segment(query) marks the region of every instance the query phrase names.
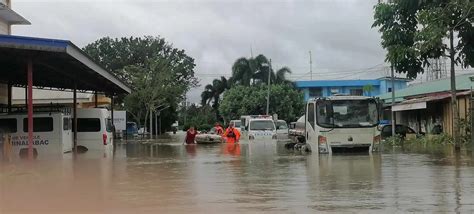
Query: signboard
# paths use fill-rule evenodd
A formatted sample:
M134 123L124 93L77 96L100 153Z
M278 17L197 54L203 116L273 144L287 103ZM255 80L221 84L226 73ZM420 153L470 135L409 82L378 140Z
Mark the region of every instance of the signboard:
M114 119L113 123L117 132L124 130L126 130L126 111L114 111Z

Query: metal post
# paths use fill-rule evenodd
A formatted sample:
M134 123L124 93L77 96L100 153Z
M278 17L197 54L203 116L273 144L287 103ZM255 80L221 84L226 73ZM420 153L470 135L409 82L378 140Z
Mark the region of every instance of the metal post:
M393 107L395 103L395 93L394 72L393 65L391 65L391 85L392 89L391 94L392 92L392 99L391 114L392 132L392 137L395 137L395 128L396 124L395 117L395 112L393 111Z
M98 93L99 92L95 91L94 98L95 108L99 107L98 106Z
M73 98L73 142L74 154L77 154L77 117L77 85L74 81Z
M271 62L271 58L269 61L268 79L268 84L267 99L266 114L267 115L269 115L269 108L270 92L270 82L272 81L270 81L272 69Z
M159 130L159 135L161 135L161 114L159 111L159 127L158 132Z
M114 96L112 93L111 98L111 102L110 106L111 110L112 130L112 136L113 134L112 139L113 139L116 139L115 138L115 136L116 132L115 134L114 118ZM113 140L113 145L116 142Z
M309 60L310 64L310 80L313 80L312 63L312 53L313 52L309 51L309 58L310 62Z
M28 158L31 160L33 157L33 97L32 99L33 93L32 95L33 91L32 89L33 85L33 63L31 57L29 60L28 58L27 69L27 99L28 97L27 102L28 122Z
M157 135L159 135L158 132L158 120L157 122L158 118L159 112L158 110L156 113L155 111L155 135L159 136Z
M153 126L152 122L153 118L153 113L151 107L150 109L150 115L149 126L149 130L150 134L149 135L149 139L152 139L152 133L153 129L152 124Z
M12 85L9 81L7 88L8 86L8 96L7 94L8 98L7 111L9 113L11 113L12 107Z

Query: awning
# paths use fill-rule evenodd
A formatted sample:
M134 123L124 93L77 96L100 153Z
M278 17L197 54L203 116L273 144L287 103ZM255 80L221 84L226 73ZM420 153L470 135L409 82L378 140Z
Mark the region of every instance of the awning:
M417 103L413 103L401 104L395 105L392 107L392 111L400 111L411 110L422 109L426 109L426 102L419 102Z
M30 58L33 62L33 85L39 88L49 88L62 90L67 89L72 89L76 83L78 91L94 91L115 94L131 93L130 87L116 77L111 73L93 61L79 48L69 41L65 40L50 39L5 35L0 35L0 83L9 83L16 86L27 86L26 63Z
M440 93L435 93L421 97L409 99L402 102L393 106L392 105L392 110L395 111L415 110L418 109L426 109L427 103L428 102L436 101L441 100L448 99L452 96L450 92L442 92ZM468 95L472 92L468 91L457 92L456 96L463 96Z
M5 21L10 25L17 25L21 24L26 25L31 24L30 22L14 11L9 8L9 7L2 3L0 3L0 19Z

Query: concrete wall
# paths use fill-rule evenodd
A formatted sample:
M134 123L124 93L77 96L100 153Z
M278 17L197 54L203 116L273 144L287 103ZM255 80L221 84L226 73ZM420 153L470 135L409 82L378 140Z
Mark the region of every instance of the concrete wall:
M9 26L2 20L0 20L0 34L9 34Z
M379 94L384 94L389 92L388 89L392 87L392 85L391 80L381 80L380 85ZM395 80L395 90L399 90L403 89L407 87L407 82L405 81Z

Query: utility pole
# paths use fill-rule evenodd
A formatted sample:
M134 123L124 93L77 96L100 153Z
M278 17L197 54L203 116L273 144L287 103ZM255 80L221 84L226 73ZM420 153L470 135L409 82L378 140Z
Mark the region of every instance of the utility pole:
M309 56L310 70L310 79L313 80L313 78L312 73L313 75L312 70L312 53L313 52L309 51Z
M394 113L393 109L395 102L395 93L394 72L393 65L391 65L391 92L392 98L391 115L392 133L392 137L395 137L395 128L396 124L395 117L395 111Z
M271 58L269 61L268 79L268 84L267 99L266 114L267 115L269 115L269 108L270 92L270 81L272 69L271 62Z

